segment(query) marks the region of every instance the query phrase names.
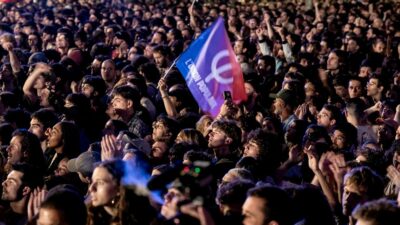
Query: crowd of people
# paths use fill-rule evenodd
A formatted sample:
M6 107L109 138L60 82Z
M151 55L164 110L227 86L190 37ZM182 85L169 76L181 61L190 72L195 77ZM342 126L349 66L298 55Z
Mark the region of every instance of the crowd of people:
M0 2L0 177L1 181L0 224L77 225L113 224L117 225L196 224L206 225L229 224L260 225L392 225L400 224L400 2L369 0L288 0L284 1L100 0L22 0ZM223 18L232 46L243 72L247 100L238 104L227 98L216 118L202 112L173 62L197 37L219 17Z

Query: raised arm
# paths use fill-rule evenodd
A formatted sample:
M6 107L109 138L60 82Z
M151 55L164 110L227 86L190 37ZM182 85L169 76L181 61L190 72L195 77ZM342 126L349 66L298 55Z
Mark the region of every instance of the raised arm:
M28 76L23 86L23 91L24 95L28 98L30 102L34 102L37 100L38 96L34 88L35 81L40 77L42 73L48 72L50 71L50 67L47 64L43 63L39 63L37 64L36 64L35 68Z
M158 86L164 105L164 106L168 116L174 118L176 118L178 114L178 113L170 98L168 94L167 87L163 78L161 78L158 84Z
M12 71L14 75L20 72L21 70L21 65L20 61L14 51L13 44L11 42L7 42L3 44L3 48L7 51L10 59L10 63L12 68Z

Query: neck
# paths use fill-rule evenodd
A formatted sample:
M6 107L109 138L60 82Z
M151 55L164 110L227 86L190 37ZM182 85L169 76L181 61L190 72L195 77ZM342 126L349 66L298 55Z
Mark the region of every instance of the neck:
M356 118L348 116L347 118L346 118L348 123L352 124L354 127L358 127L359 126L359 122Z
M43 140L45 141L41 141L41 148L44 153L47 148L47 140Z
M111 81L108 81L106 82L107 90L111 90L114 86L115 82L115 79Z
M23 197L21 200L13 202L10 203L10 206L13 212L20 214L26 214L26 205L27 197Z
M214 151L214 155L217 160L221 159L222 158L226 157L230 155L230 151L229 146L222 146L218 148L215 148Z
M134 114L133 110L128 109L123 115L121 115L122 120L126 123L128 123L130 121Z
M333 69L335 70L330 70L330 73L333 75L335 75L339 73L339 69Z
M381 93L379 93L377 94L372 97L374 102L377 102L381 100Z
M281 114L279 115L281 122L283 122L288 118L290 117L288 116L292 115L287 112L289 111L283 110Z
M63 153L63 145L62 145L58 147L56 147L54 148L56 153L59 155L62 155Z
M105 211L110 215L113 217L117 216L118 212L118 209L116 207L110 206L104 206Z

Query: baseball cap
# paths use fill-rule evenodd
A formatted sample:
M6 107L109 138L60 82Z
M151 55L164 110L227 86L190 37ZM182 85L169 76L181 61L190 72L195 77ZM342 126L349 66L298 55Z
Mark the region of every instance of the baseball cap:
M34 53L29 57L28 61L28 65L30 66L40 62L47 63L48 63L48 60L46 56L43 52L38 52Z
M127 141L127 142L131 144L131 148L138 150L144 153L145 155L150 156L151 151L151 147L149 143L143 139L139 138L135 138L137 139L131 139Z
M94 170L95 166L96 163L101 161L101 158L100 153L93 151L87 151L82 153L76 158L70 159L67 164L67 167L70 172L79 172L83 174L83 176L87 177L91 177L92 174Z
M297 103L297 97L295 93L291 90L290 90L285 89L281 90L276 94L269 95L273 98L278 98L282 99L285 103L291 106L295 107Z

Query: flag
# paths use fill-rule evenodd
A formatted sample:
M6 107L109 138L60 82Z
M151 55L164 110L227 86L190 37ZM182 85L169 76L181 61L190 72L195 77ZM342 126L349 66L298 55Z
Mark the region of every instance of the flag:
M213 117L217 116L224 101L224 91L230 91L234 102L238 103L247 99L244 87L244 81L242 71L234 53L224 26L224 22L222 18L218 18L215 22L200 35L177 60L176 65L186 81L187 85L202 111L208 113Z

